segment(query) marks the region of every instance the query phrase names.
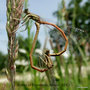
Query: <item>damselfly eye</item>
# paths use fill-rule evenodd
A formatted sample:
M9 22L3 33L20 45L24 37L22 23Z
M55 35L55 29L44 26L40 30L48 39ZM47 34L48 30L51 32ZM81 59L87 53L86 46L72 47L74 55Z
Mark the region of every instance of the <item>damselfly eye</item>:
M26 9L25 8L24 13L28 13L28 9Z

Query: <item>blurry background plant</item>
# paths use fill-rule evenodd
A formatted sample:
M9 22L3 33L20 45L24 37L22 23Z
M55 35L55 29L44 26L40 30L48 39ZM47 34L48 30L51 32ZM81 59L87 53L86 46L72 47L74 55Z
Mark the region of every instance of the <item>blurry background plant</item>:
M0 53L0 60L1 58L0 63L0 71L2 71L2 69L6 67L6 64L7 62L3 60L7 60L7 55L4 55L1 51Z
M64 0L62 0L62 3L59 3L58 6L58 10L53 13L53 15L57 18L57 22L56 24L65 32L67 36L69 41L68 50L63 55L56 57L55 56L55 60L53 60L55 75L56 83L58 86L58 90L67 90L65 89L72 90L72 89L75 90L79 89L76 87L87 87L89 88L85 88L89 90L90 86L89 87L90 79L90 71L89 73L90 66L89 68L90 62L90 38L89 40L90 34L89 30L90 26L90 1L88 0L87 1L83 3L83 0L71 0L68 5L67 8ZM28 81L28 85L31 84L36 84L36 86L31 86L33 87L27 86L26 80L22 81L23 82L17 81L16 84L16 88L20 88L22 87L18 86L19 83L23 84L22 89L29 90L30 88L33 90L38 90L48 89L48 90L52 87L42 86L38 86L44 84L48 84L48 86L50 82L49 79L50 77L46 75L48 74L42 73L40 73L30 67L29 55L31 47L32 47L32 43L34 35L34 32L31 32L31 30L33 23L34 22L30 21L26 23L27 31L27 38L23 38L23 36L18 36L19 46L19 52L17 60L15 62L17 75L20 74L26 76L29 72L29 75L31 78L29 82ZM65 44L64 40L61 37L59 33L56 29L52 29L54 30L50 30L49 34L50 36L49 40L50 44L51 47L54 52L57 52L62 50ZM2 69L5 68L6 61L3 60L7 60L7 55L3 55L1 52L0 57L0 70L4 70ZM42 47L38 39L36 45L35 49L39 49ZM37 60L36 56L33 55L34 62L35 61L37 61ZM25 7L26 9L27 7L28 0L26 0ZM35 62L36 64L37 66L37 63Z

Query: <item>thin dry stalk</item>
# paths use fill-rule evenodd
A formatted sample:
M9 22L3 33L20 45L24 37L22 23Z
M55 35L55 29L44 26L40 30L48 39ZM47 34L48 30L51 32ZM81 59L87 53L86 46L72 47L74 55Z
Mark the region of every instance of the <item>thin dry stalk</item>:
M57 90L56 78L55 77L54 68L53 67L47 70L49 71L46 71L46 75L48 79L50 87L51 90ZM44 43L43 52L46 48L46 46L48 38L47 36ZM46 52L48 51L47 49L45 53L48 57L51 57L47 55L50 55ZM52 43L53 42L49 43L52 44ZM51 46L53 47L53 45ZM54 49L55 48L53 48L53 49Z
M51 90L57 90L57 86L55 77L54 68L53 67L47 70L49 71L46 71L47 79L48 77L49 84L51 88ZM51 56L48 56L50 54L46 53L44 53L49 57Z
M49 81L49 84L51 88L51 90L57 90L57 85L55 76L54 69L53 67L47 71L46 72L47 77Z
M24 0L7 0L7 6L6 4L7 8L7 21L6 28L8 36L8 71L9 75L8 73L8 78L11 83L11 90L15 90L15 69L14 65L15 59L17 55L18 51L18 41L16 39L16 35L15 30L16 32L19 26L20 20L16 20L15 18L20 19L21 17L23 6L23 4Z

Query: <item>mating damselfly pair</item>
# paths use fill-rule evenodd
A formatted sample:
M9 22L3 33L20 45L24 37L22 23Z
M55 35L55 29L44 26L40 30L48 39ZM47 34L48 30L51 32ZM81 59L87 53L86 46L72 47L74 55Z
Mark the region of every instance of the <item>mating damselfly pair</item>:
M31 51L30 52L30 56L29 54L30 58L30 63L32 68L38 71L42 72L46 71L51 68L52 68L53 64L51 58L50 60L50 56L58 56L62 54L66 51L68 44L68 39L63 30L58 27L57 25L44 21L42 21L38 15L34 14L29 12L27 8L26 10L25 8L24 13L25 14L23 18L22 26L26 24L26 22L27 22L32 19L33 20L35 21L36 29L37 29L36 32L32 45ZM40 58L47 67L48 68L44 68L42 69L35 66L34 66L32 57L33 55L33 53L37 39L39 32L40 26L41 24L46 25L52 26L60 32L62 36L65 40L64 39L65 45L65 46L63 50L57 53L52 53L52 54L48 52L50 51L47 51L43 54L45 59L42 59L40 56ZM79 31L82 29L78 29ZM54 35L55 37L55 34Z

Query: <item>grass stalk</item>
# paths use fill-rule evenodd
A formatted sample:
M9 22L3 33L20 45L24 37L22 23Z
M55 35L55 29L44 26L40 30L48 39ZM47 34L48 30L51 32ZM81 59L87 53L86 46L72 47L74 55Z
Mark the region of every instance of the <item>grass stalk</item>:
M11 90L15 90L15 64L14 63L17 56L18 50L18 46L19 48L18 43L16 39L16 32L19 26L20 20L19 20L21 17L23 6L23 4L24 0L7 0L7 5L6 3L7 9L7 21L6 28L8 36L8 71L9 75L8 73L9 80L11 84Z

